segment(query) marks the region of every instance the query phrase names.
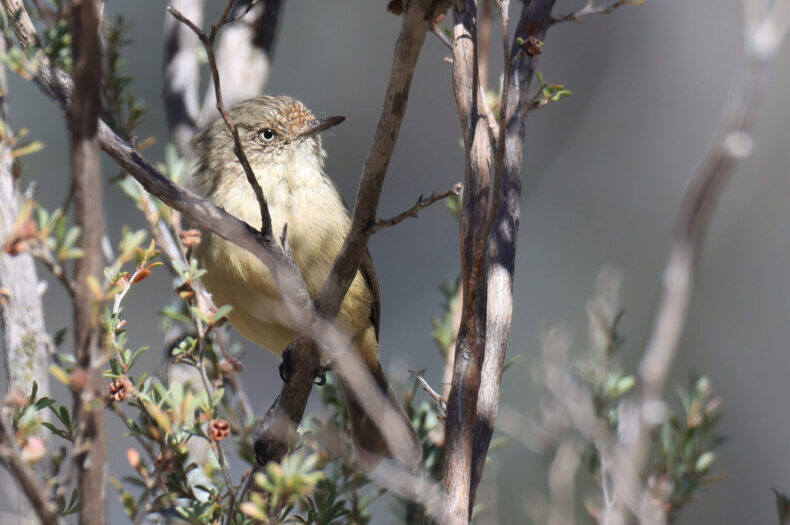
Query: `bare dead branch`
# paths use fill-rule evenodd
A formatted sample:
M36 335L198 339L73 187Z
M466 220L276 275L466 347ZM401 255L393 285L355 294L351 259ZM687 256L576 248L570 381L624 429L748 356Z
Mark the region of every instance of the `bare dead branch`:
M595 0L587 0L584 7L576 11L554 17L553 16L549 25L553 25L564 22L580 22L583 17L593 15L609 14L614 10L625 5L643 5L645 0L617 0L601 5L596 5Z
M446 399L438 392L432 388L428 382L424 379L422 370L418 371L409 371L415 375L415 376L424 391L433 399L440 419L445 419L447 410Z
M505 361L505 354L512 320L513 300L513 278L520 216L521 170L526 115L528 111L529 89L538 56L530 57L522 52L519 42L534 36L542 41L549 26L555 0L536 0L525 3L511 45L508 41L507 2L499 2L502 9L506 63L500 131L496 156L493 196L486 227L491 232L487 237L484 268L487 291L485 357L481 374L481 385L477 400L474 446L474 459L472 479L472 504L476 489L481 479L489 444L492 436L498 407L502 373Z
M445 427L444 496L444 523L460 524L467 523L471 515L471 482L476 404L480 384L485 342L485 302L479 299L485 296L485 281L477 278L475 264L477 248L483 241L485 217L488 201L490 178L491 141L488 127L478 104L480 90L477 51L476 5L473 0L454 5L453 52L453 89L463 132L466 156L464 190L460 224L463 300L460 329L457 338Z
M94 0L78 0L71 4L70 21L73 35L74 85L73 101L69 113L69 122L73 181L75 193L75 219L81 230L79 244L85 255L76 262L74 309L75 342L77 366L87 371L88 381L84 390L74 390L74 404L78 428L74 448L79 451L75 456L79 490L83 496L80 517L80 525L105 524L107 519L107 451L104 403L103 359L100 344L100 328L94 305L95 297L90 284L92 280L101 282L104 264L100 239L104 231L104 219L97 125L100 107L100 89L102 74L101 50L99 36L100 21L99 8Z
M230 10L235 0L229 0L218 23L213 25L208 35L172 6L168 6L168 11L178 20L186 25L196 34L206 50L209 65L212 75L217 109L232 135L234 143L234 152L243 168L248 181L254 192L259 205L261 218L261 233L266 237L271 237L271 219L267 203L264 194L244 151L237 128L230 118L223 101L219 75L214 48L216 37L219 31L229 20Z
M49 495L46 487L40 478L22 458L21 452L14 441L12 430L7 422L5 414L0 412L0 456L1 462L16 479L36 514L41 521L42 525L57 525L61 523L57 506L54 501Z
M416 218L419 212L437 202L453 195L460 196L463 185L459 182L454 185L452 189L439 193L435 192L426 198L421 195L413 206L397 215L388 219L377 219L372 229L373 233L396 225L409 218Z
M187 27L172 17L166 15L164 26L163 78L163 99L165 113L172 140L182 156L187 156L190 141L197 129L196 123L199 112L199 64L197 51L199 43L197 36ZM203 9L205 0L171 0L171 5L189 19L198 24L202 23Z

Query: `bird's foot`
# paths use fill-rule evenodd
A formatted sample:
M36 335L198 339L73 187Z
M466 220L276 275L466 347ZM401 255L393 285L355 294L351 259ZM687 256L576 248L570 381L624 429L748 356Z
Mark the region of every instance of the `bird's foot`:
M322 386L326 384L326 372L331 371L332 369L332 362L325 365L319 365L315 371L315 375L314 384L318 386Z
M280 377L284 383L288 383L293 375L293 354L289 346L282 353L282 359L278 368Z
M283 382L288 383L292 377L294 369L293 354L289 347L282 352L282 359L279 368L279 374ZM331 363L324 365L320 365L316 368L314 376L314 383L318 386L322 386L326 384L326 372L332 369Z

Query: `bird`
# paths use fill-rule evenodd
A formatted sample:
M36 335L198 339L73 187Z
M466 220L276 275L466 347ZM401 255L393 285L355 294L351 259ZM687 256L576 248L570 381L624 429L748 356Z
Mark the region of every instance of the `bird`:
M230 108L227 113L237 129L246 155L267 202L273 232L287 231L287 239L295 262L301 271L309 294L314 300L326 281L351 225L351 217L336 187L324 169L325 154L320 133L344 121L344 117L317 118L302 102L288 96L263 95L241 102ZM193 249L196 260L207 272L200 278L216 304L233 306L227 320L245 337L280 357L293 340L295 321L285 303L268 268L256 256L202 228L200 243ZM378 282L370 253L366 251L342 304L334 325L351 338L353 348L373 377L375 384L390 402L409 432L406 449L393 454L375 422L364 410L348 384L340 377L339 382L348 406L351 432L358 458L362 464L372 467L382 458L396 458L413 466L422 459L422 446L405 412L398 402L382 369L379 357L379 337L381 302ZM258 229L262 224L259 202L234 151L233 137L223 119L217 119L196 134L192 141L194 160L191 178L192 188L215 205ZM277 234L275 242L283 243Z

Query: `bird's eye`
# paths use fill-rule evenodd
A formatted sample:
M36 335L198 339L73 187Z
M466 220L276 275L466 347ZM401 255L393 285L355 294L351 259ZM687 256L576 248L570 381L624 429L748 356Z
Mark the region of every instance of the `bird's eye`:
M263 140L267 142L268 142L274 139L276 135L275 131L269 128L266 128L261 131L260 135Z

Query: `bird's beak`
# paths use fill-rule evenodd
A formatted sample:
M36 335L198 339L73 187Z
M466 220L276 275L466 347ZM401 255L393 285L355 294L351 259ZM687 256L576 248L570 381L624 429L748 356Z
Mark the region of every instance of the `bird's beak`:
M315 119L308 121L306 130L299 135L300 138L310 136L324 131L341 123L345 120L345 116L333 116L323 119Z

